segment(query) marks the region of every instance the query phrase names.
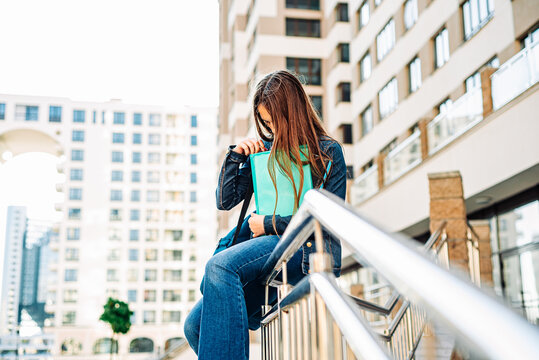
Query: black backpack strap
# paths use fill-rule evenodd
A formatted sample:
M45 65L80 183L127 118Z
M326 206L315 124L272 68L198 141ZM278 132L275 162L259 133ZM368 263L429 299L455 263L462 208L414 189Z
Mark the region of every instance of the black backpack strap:
M232 242L230 246L232 246L236 244L237 238L244 220L247 209L250 203L251 198L253 194L253 184L251 179L249 183L245 196L238 220L238 221L235 232Z

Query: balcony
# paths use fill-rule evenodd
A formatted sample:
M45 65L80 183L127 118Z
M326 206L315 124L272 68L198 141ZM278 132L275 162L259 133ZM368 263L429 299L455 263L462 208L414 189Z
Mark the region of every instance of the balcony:
M356 178L352 186L351 193L352 200L351 198L352 205L356 205L372 196L373 195L378 192L379 188L378 181L378 167L379 166L375 165L366 170L366 171Z
M427 135L429 143L429 156L435 153L471 128L483 119L483 112L482 93L481 88L476 88L461 97L451 106L449 110L439 115L430 122L427 127Z
M539 80L539 41L535 41L530 46L526 47L501 66L500 69L491 76L493 108L496 110L500 108L532 86Z
M387 185L391 183L416 166L422 161L421 152L421 146L420 131L415 131L415 132L390 152L384 160L384 184Z

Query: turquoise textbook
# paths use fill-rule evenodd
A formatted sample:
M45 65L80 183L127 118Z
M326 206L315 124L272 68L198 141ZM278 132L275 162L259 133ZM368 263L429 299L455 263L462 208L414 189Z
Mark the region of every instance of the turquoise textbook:
M276 195L274 186L269 173L269 159L270 151L254 153L250 155L250 161L252 173L253 187L257 214L264 215L272 215L275 207ZM276 215L285 216L293 215L294 205L294 192L292 184L287 176L275 160L275 177L277 187L278 199L277 206L275 212ZM309 164L303 165L304 182L299 204L303 201L304 194L309 190L313 188L312 176ZM298 190L300 185L300 176L299 169L292 163L292 171L294 181ZM302 161L307 161L307 148L302 146L300 152Z

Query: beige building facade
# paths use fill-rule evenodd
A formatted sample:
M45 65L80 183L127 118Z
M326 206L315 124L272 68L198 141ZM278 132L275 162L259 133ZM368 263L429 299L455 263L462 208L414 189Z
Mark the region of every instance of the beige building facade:
M539 256L539 230L521 223L524 229L520 237L509 241L495 231L509 219L536 221L538 215L527 210L538 206L539 144L536 140L539 124L537 112L539 69L539 7L534 0L353 0L346 1L302 0L221 0L220 5L220 147L222 157L227 145L255 135L250 105L253 86L264 74L279 69L289 69L299 75L331 135L343 143L350 181L347 201L365 216L393 231L399 231L423 240L429 232L429 207L428 174L452 171L461 172L468 218L490 220L494 280L497 291L509 298L515 291L515 302L525 302L538 295L525 289L511 289L515 280L502 269L520 269L525 282L536 285L539 271L530 259ZM221 212L219 227L222 232L235 225L236 216ZM511 251L520 255L519 265L509 258ZM524 243L531 252L524 256L520 247Z

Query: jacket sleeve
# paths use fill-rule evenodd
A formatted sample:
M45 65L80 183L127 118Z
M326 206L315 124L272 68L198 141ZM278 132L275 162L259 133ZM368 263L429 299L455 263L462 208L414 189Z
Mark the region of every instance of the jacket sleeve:
M248 187L249 181L251 181L251 169L249 160L249 156L231 151L236 145L230 145L224 160L220 171L216 193L216 205L219 210L230 210L243 200Z
M323 188L345 200L346 194L346 166L341 146L337 143L332 143L326 151L332 160L332 164ZM276 215L275 217L277 232L278 235L283 234L293 215L283 217ZM264 218L264 229L266 235L276 235L272 222L272 215L266 215Z

